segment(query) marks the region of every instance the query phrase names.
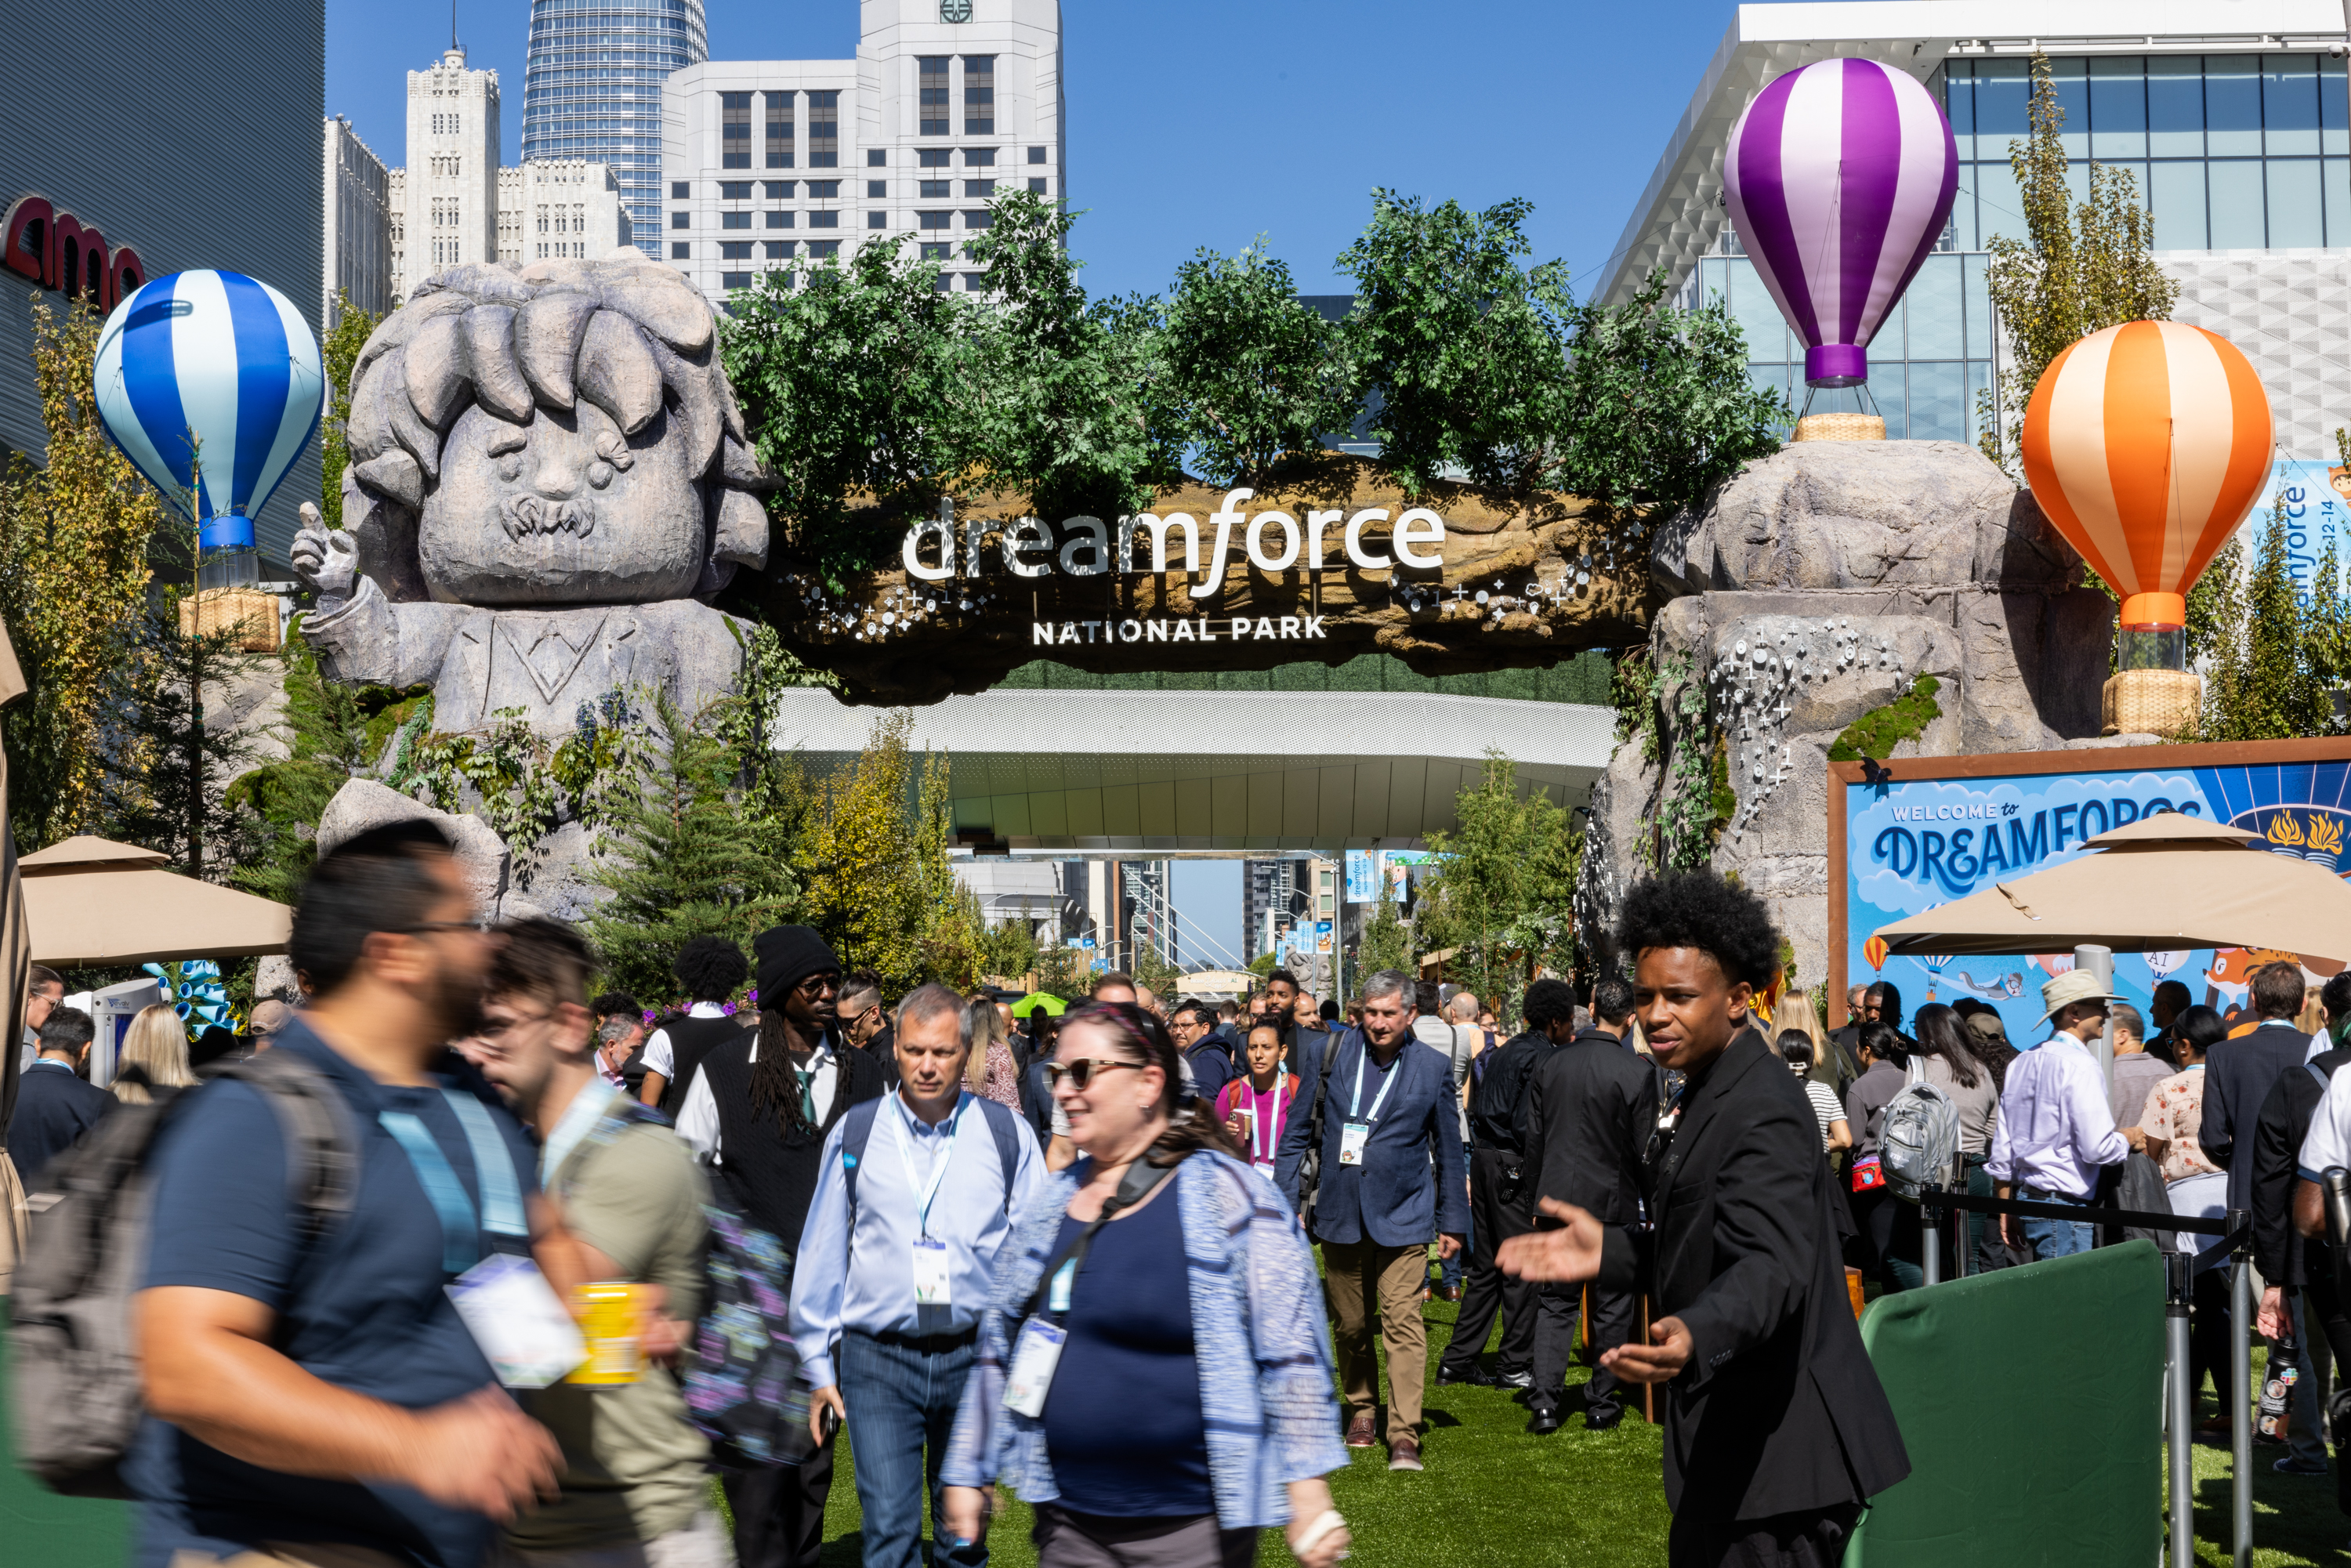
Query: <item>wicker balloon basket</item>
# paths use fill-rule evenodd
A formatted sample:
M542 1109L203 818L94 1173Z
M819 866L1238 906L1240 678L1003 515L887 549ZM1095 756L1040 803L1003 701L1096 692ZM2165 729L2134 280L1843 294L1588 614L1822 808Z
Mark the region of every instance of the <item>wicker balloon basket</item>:
M1803 416L1796 422L1793 436L1794 441L1882 441L1886 438L1883 416L1849 413L1830 413Z
M236 649L245 653L276 653L282 647L279 605L277 596L245 587L211 589L179 602L182 635L206 635L242 630Z
M2119 672L2106 680L2102 690L2102 733L2105 735L2130 734L2178 735L2193 726L2200 713L2201 678L2191 672L2158 669L2134 669Z

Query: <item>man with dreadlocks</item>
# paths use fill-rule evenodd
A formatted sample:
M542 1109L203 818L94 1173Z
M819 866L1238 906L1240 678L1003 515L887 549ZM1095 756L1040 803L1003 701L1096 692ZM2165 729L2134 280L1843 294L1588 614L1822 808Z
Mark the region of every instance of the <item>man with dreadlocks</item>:
M817 1186L825 1139L851 1107L885 1093L881 1070L866 1052L844 1046L835 1027L841 962L822 936L808 926L788 925L764 931L754 942L761 1010L758 1030L713 1048L704 1058L679 1113L678 1133L713 1165L714 1182L724 1185L751 1220L793 1247L799 1240ZM799 1467L760 1466L730 1470L722 1475L734 1517L737 1554L744 1568L817 1568L832 1469L832 1443L828 1439Z

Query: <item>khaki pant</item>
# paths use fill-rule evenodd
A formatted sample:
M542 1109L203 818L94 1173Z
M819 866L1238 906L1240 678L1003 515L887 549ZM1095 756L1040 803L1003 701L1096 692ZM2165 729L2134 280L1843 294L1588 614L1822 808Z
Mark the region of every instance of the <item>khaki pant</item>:
M1419 1299L1427 1273L1427 1244L1386 1248L1368 1239L1350 1244L1322 1243L1325 1296L1333 1326L1334 1353L1351 1425L1356 1416L1373 1413L1378 1403L1378 1361L1373 1340L1374 1312L1387 1354L1390 1401L1385 1437L1420 1431L1427 1339Z

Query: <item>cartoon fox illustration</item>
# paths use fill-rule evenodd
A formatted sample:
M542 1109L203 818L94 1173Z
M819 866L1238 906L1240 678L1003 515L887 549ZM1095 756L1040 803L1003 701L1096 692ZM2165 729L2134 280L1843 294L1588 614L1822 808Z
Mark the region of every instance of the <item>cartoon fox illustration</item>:
M2222 948L2215 951L2213 965L2203 975L2208 986L2205 1003L2225 1012L2229 1007L2244 1005L2249 998L2251 973L2267 964L2281 960L2300 965L2296 955L2278 950L2259 948Z

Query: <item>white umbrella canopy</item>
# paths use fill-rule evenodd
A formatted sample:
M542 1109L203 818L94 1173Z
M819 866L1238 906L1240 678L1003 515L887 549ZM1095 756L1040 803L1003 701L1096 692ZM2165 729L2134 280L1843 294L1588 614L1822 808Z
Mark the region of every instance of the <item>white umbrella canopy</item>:
M2094 852L1877 928L1890 953L1980 956L2059 952L2092 943L2126 953L2216 947L2269 948L2341 965L2351 964L2351 885L2326 865L2263 849L2258 833L2168 811L2085 841Z
M229 958L285 952L289 936L292 908L273 901L181 875L165 868L170 858L159 852L82 834L18 860L33 962L57 967L117 966L195 957Z

